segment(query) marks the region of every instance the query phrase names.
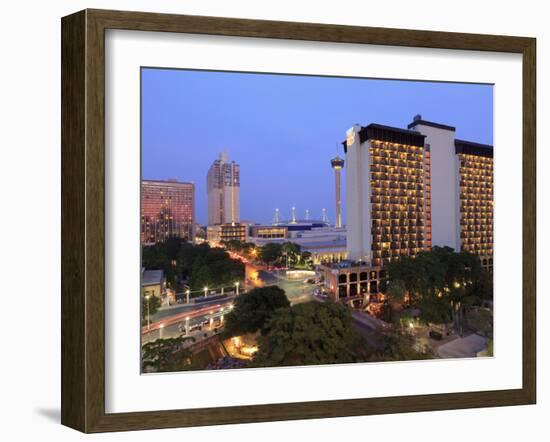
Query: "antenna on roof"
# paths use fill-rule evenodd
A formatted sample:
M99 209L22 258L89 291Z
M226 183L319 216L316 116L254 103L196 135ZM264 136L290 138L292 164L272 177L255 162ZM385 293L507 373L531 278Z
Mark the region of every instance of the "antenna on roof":
M275 211L273 223L275 225L279 224L279 210L280 209L276 208Z
M297 223L296 216L296 210L295 206L292 206L291 213L291 224L295 224Z

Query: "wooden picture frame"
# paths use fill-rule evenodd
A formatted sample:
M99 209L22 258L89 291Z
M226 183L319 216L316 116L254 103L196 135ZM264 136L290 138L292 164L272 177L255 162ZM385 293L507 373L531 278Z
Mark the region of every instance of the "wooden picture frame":
M536 128L536 42L533 38L301 23L99 10L86 10L62 18L62 404L61 419L63 424L84 432L99 432L300 419L530 404L536 401ZM105 175L105 33L107 29L151 31L298 40L517 53L523 56L523 373L523 385L519 389L307 402L264 405L108 414L105 409Z

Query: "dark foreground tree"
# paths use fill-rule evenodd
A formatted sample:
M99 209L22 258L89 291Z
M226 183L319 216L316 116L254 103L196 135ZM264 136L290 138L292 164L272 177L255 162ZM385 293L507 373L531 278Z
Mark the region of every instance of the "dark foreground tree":
M248 292L240 295L235 300L233 310L227 315L224 332L227 336L231 336L262 331L268 319L273 315L276 310L283 308L289 308L290 304L283 290L277 286L268 286L270 287L255 288Z
M419 348L415 345L415 341L413 337L399 331L390 331L384 333L383 342L383 349L377 351L371 354L367 361L371 362L392 361L421 360L437 358L431 349L427 347Z
M354 362L356 359L352 350L358 338L352 324L351 312L340 304L312 302L299 304L287 309L278 310L267 323L264 334L258 338L259 350L256 354L253 361L253 366L286 366L343 363Z
M163 372L172 371L179 371L188 369L192 366L190 350L184 348L186 337L177 337L179 338L158 339L142 346L142 367L143 371Z

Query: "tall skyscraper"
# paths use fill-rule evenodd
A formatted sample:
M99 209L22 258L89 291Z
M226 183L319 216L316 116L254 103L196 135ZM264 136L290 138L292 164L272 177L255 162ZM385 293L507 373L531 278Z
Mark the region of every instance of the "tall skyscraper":
M338 156L337 156L331 160L331 166L334 170L335 176L335 191L336 213L335 228L342 228L341 201L341 184L340 186L341 178L341 170L344 165L344 160Z
M162 242L172 236L186 239L190 241L194 241L194 183L180 182L174 179L169 181L153 180L143 180L141 196L141 240L142 244Z
M222 152L217 160L214 161L209 170L207 176L208 221L208 225L227 224L234 224L240 222L240 166L233 161L229 162L227 153Z
M430 146L431 155L432 211L431 209L433 245L447 245L458 251L463 250L480 256L482 266L492 271L493 259L493 146L456 139L454 127L424 120L418 114L408 128L424 134L426 143Z

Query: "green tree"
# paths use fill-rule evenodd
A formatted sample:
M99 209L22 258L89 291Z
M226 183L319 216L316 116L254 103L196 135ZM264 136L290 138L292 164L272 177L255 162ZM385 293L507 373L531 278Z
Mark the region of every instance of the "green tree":
M161 300L157 296L151 295L147 298L142 292L142 296L141 315L142 325L146 325L148 320L148 315L153 316L158 310L161 304Z
M384 333L383 340L383 348L372 353L368 359L369 362L396 361L434 359L436 356L428 347L420 348L415 347L415 339L408 334L393 330Z
M277 310L267 322L263 335L258 338L259 349L253 360L253 366L279 366L325 364L354 362L356 359L353 348L358 338L352 324L351 312L342 305L331 303L320 303L314 301L295 305L290 308Z
M209 248L206 252L194 260L192 269L190 273L189 281L192 290L201 290L205 287L217 288L233 286L235 281L241 281L244 277L244 265L241 261L232 259L225 250L217 248Z
M282 244L281 250L282 254L288 256L288 261L290 266L295 266L299 261L301 257L301 248L298 244L291 242L286 242Z
M161 243L150 246L142 246L142 267L152 270L163 270L167 281L171 285L175 280L175 272L167 255L164 243Z
M446 323L452 318L456 328L461 329L465 310L469 306L478 305L484 300L492 299L492 283L490 275L482 268L478 256L463 252L455 253L450 247L433 247L431 251L419 253L416 257L403 257L396 261L388 263L387 268L389 276L389 291L390 297L400 297L404 300L406 296L411 305L416 305L421 311L421 321L428 323Z
M232 336L260 331L263 332L267 320L279 309L285 309L291 306L283 290L277 286L267 286L269 287L255 288L246 293L239 295L235 300L233 309L226 317L224 333L228 336Z
M220 244L228 250L235 252L240 252L243 250L244 246L245 243L239 240L233 239L231 240L225 240L220 242Z
M260 248L259 257L264 263L269 264L273 264L281 259L282 253L282 245L278 243L268 243Z
M162 372L183 370L191 368L191 354L189 350L184 347L186 339L183 337L176 337L178 338L158 339L142 346L142 371Z
M182 246L186 242L184 239L177 237L174 236L170 237L162 244L164 248L167 259L171 261L175 261L179 256L179 252Z
M394 302L398 302L400 303L404 302L406 291L405 284L402 280L398 279L393 279L390 283L387 289L387 295L390 300Z
M312 268L313 264L313 261L311 252L307 251L302 251L301 254L300 260L306 268Z

